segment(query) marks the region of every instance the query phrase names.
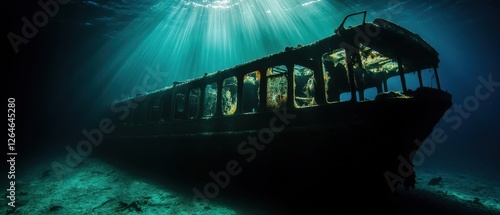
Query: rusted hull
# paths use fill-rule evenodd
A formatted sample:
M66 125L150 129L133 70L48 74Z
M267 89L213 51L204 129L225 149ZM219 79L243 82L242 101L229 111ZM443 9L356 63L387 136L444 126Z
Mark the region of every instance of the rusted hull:
M236 172L232 177L240 187L250 187L257 188L283 186L296 183L319 183L333 185L345 188L346 183L356 186L389 188L384 173L389 172L400 175L410 187L414 176L400 173L401 157L411 165L410 154L419 148L418 143L426 139L445 112L451 105L451 96L443 91L432 89L419 89L413 93L412 98L391 98L362 102L347 102L302 109L271 111L263 113L198 120L178 121L137 126L121 127L105 138L98 151L109 159L123 160L158 171L175 179L200 183L214 181L209 172L216 174L227 169L229 164ZM336 177L332 178L329 173L333 173Z

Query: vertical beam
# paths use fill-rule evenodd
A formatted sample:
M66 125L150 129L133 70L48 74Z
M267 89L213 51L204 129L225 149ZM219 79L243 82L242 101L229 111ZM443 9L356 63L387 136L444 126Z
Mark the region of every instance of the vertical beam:
M170 115L171 115L170 119L174 120L175 119L176 107L177 97L177 93L176 86L181 82L173 82L172 93L171 107L171 111Z
M383 78L384 80L383 76L382 76L378 74L377 73L376 78L378 82L376 87L377 89L377 94L379 94L383 93Z
M388 92L387 78L384 76L383 82L383 86L384 92Z
M286 77L287 81L287 95L286 108L288 109L292 109L294 108L295 94L294 84L295 80L293 72L294 72L294 65L292 64L288 64L286 65L287 69L287 73Z
M239 74L236 76L237 80L237 108L235 112L235 114L239 114L243 113L242 105L242 101L243 97L242 98L243 92L243 79L245 74Z
M260 83L259 96L260 94L259 106L258 111L261 112L265 111L267 108L267 85L268 81L267 74L267 69L269 68L263 68L259 70L260 74L260 79L261 77Z
M198 114L197 118L200 118L204 116L203 114L204 110L205 98L205 89L206 85L203 81L199 86L200 91L200 95L198 109Z
M419 68L418 72L418 76L419 82L420 87L423 87L423 83L422 78L421 71Z
M324 74L322 60L322 55L318 55L320 56L317 56L313 59L315 63L316 67L317 68L313 68L314 72L315 84L315 99L316 103L320 105L322 104L326 104L326 87L324 78Z
M359 92L359 97L360 101L361 101L365 100L364 94L364 90L366 89L361 89L357 92Z
M441 90L441 87L439 78L437 68L437 66L434 66L434 71L436 79L437 85L439 90Z
M354 53L353 55L347 56L346 55L346 59L348 67L348 77L350 85L351 95L351 101L356 101L356 85L355 81L353 65L354 63L352 58L354 57ZM350 53L347 51L346 49L346 53Z
M222 112L222 90L223 78L218 77L216 80L217 86L217 93L216 98L217 96L216 105L216 111L214 115L215 116L219 116L223 115Z
M398 55L397 59L398 63L398 68L401 80L402 85L403 93L406 93L407 91L407 87L405 78L404 73L404 71L401 59Z

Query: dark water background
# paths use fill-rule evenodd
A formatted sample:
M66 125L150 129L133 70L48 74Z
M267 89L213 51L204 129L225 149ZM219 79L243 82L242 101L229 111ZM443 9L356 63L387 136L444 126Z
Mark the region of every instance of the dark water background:
M368 22L377 17L385 18L419 34L439 52L441 61L439 67L441 86L453 95L454 105L473 105L471 98L480 84L478 77L500 82L499 65L500 36L498 22L498 12L494 1L422 1L336 1L332 0L314 1L234 1L222 2L196 0L190 2L175 0L155 1L151 0L93 1L74 0L59 7L58 12L25 44L19 45L19 53L15 53L6 35L10 32L21 34L23 24L22 17L32 18L41 9L36 1L10 1L2 6L3 25L2 30L4 87L2 95L6 98L15 97L17 102L18 170L27 170L32 163L66 155L65 145L74 145L83 138L81 130L97 128L100 110L115 99L133 94L132 89L140 84L149 71L159 71L162 77L155 89L171 85L172 81L180 81L196 77L281 51L286 47L307 44L331 34L346 14L363 10L368 10ZM436 126L445 130L446 141L437 145L435 150L425 159L421 166L436 166L500 178L500 86L486 99L480 101L466 113L451 112L447 121L443 120ZM194 5L231 6L227 10Z

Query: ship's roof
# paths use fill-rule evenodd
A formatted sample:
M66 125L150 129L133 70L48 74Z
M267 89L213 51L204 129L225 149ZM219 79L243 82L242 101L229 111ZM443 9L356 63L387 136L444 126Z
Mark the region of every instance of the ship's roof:
M203 75L204 76L181 82L173 83L177 86L208 79L214 79L220 76L227 76L227 73L244 72L246 73L257 68L267 68L279 65L283 65L283 62L296 62L305 66L312 63L312 57L320 57L325 53L341 49L345 49L345 53L355 50L357 51L365 49L367 47L384 57L373 58L366 61L371 65L364 65L367 67L383 67L387 63L388 59L394 60L399 58L405 73L409 73L438 66L439 61L438 52L422 38L418 35L398 25L383 19L378 18L372 22L368 22L337 32L331 36L307 45L302 45L292 48L288 47L284 51L266 56L256 60L248 62L227 69ZM161 92L173 88L171 86L139 96L145 96ZM386 70L389 76L397 75L397 68ZM377 72L376 68L371 72Z

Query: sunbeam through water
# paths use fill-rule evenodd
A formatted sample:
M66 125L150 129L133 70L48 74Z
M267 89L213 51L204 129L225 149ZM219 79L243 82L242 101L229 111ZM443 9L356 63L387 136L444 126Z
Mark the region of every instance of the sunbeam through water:
M173 81L182 81L201 76L205 73L210 73L281 51L286 47L309 43L332 34L335 27L334 23L339 22L344 16L345 7L340 3L334 4L327 1L304 1L300 0L286 1L273 0L263 1L236 0L214 1L174 1L164 0L157 3L146 12L136 18L125 28L98 53L97 57L106 59L105 65L92 65L99 70L99 74L95 80L88 84L90 88L103 85L107 86L102 92L101 98L108 102L110 98L121 98L129 96L136 96L131 93L125 93L138 86L145 86L142 79L153 71L162 74L161 79L157 79L158 83L148 79L147 87L143 88L149 91L171 85ZM133 93L144 93L142 88Z

